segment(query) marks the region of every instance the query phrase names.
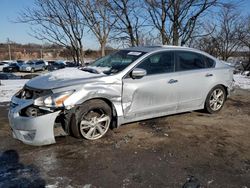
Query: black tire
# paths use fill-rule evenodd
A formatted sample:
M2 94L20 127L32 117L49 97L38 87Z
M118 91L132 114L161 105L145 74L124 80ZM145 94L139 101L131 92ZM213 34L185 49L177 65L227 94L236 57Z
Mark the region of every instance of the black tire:
M216 86L212 89L210 91L207 96L205 103L205 108L204 106L205 111L211 114L219 112L222 108L223 107L227 96L226 97L226 92L224 87L220 85ZM215 99L213 94L221 91L222 93L221 97L216 98L218 99ZM219 93L218 93L218 97L219 96ZM218 102L215 102L216 101Z
M76 108L74 113L71 116L69 122L70 120L69 126L70 124L70 131L71 135L77 138L84 138L89 140L93 140L98 139L104 136L108 130L112 121L112 111L110 107L105 101L97 99L93 99L95 100L91 100L87 101L81 105ZM95 138L87 138L86 135L83 135L80 129L81 125L81 121L87 119L85 120L89 120L91 117L90 113L95 115L92 118L95 116L98 116L98 114L102 114L102 113L109 117L109 121L110 120L107 126L106 127L103 135L102 136L100 131L100 135Z
M42 71L45 71L45 67L42 67Z

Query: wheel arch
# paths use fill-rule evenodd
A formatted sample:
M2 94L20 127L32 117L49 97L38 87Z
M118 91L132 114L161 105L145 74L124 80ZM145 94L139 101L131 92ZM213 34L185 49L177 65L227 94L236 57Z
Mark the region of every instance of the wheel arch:
M225 90L225 94L226 94L224 101L225 99L224 103L225 102L229 93L228 92L228 87L223 84L217 84L215 85L211 88L210 89L207 94L203 105L203 109L205 109L205 111L210 112L207 110L206 109L206 105L209 95L211 92L212 91L217 87L221 87Z
M74 120L75 115L75 111L79 108L79 106L87 102L95 100L101 100L105 102L111 109L112 113L112 123L111 121L110 128L112 129L118 127L118 122L117 109L113 102L109 99L102 97L95 97L86 100L78 104L72 108L64 111L64 115L62 115L62 121L61 121L63 128L67 133L71 134L72 130L70 129L72 129L71 125L73 120Z
M87 100L82 103L84 103L88 101L95 100L101 100L105 102L111 109L112 113L112 121L110 127L111 128L116 128L117 126L117 118L118 120L117 115L117 111L116 107L112 101L110 99L102 97L94 97L96 98L92 98Z
M219 83L214 85L210 88L209 88L208 92L207 92L205 100L206 100L207 97L210 91L214 89L214 88L219 86L223 87L226 93L226 99L229 94L229 87L222 83Z
M215 85L215 86L211 88L209 92L214 88L219 86L223 87L226 93L226 100L228 95L229 95L228 87L226 85L222 84L219 84Z

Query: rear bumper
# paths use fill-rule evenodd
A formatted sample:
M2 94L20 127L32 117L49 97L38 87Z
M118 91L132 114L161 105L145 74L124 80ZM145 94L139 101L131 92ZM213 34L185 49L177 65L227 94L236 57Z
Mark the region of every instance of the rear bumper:
M15 103L10 108L8 116L10 124L11 129L13 134L13 137L21 141L26 144L39 146L43 145L47 145L55 143L54 130L54 126L55 120L58 115L61 111L58 111L44 115L35 117L24 117L19 115L20 110L28 106L33 103L31 101L23 102L24 100L19 99L15 98L13 102L13 98L12 100L12 104Z

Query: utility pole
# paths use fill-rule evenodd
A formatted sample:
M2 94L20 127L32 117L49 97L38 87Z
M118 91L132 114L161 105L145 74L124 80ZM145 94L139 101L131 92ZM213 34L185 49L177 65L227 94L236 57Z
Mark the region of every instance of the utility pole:
M41 47L40 52L40 59L43 59L43 49Z
M9 38L7 38L8 50L9 56L9 60L11 60L11 55L10 42Z

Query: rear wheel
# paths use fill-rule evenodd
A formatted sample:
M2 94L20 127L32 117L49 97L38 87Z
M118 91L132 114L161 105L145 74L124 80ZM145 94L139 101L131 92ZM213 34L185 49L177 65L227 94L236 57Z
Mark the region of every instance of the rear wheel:
M210 91L206 99L205 106L205 110L210 113L214 113L219 112L222 108L224 104L226 97L226 92L223 86L216 86Z
M101 100L91 100L84 103L77 109L76 110L74 115L73 120L71 123L71 131L73 135L74 136L78 138L82 137L89 140L95 140L100 138L104 136L108 130L109 129L112 118L112 113L111 109L108 104Z

